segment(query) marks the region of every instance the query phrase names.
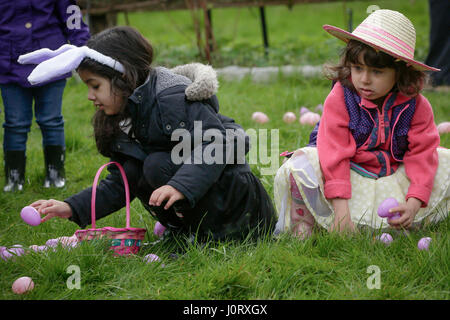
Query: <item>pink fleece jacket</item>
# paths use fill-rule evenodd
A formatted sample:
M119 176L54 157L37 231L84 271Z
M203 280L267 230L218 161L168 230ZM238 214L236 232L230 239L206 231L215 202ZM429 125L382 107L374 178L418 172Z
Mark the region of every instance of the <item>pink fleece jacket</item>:
M350 177L350 160L369 171L376 173L380 171L380 164L373 150L368 150L369 140L357 149L354 139L348 127L349 121L349 115L345 105L344 92L341 84L337 81L324 103L324 109L317 136L317 145L321 168L324 179L324 189L325 197L329 199L336 198L350 199L352 195ZM425 97L420 94L416 98L416 107L407 137L409 144L403 159L406 174L410 180L410 184L405 201L411 197L421 200L423 207L427 206L433 186L434 180L438 165L438 159L437 148L440 142L439 135L435 124L431 105ZM401 161L393 157L391 153L392 134L385 138L383 122L379 120L376 145L376 150L384 150L389 156L386 160L388 166L395 171L399 166ZM377 108L376 104L366 99L361 98L360 108ZM393 106L406 102L410 99L399 92ZM378 119L383 119L383 116L378 109ZM392 107L388 112L389 119L391 119Z

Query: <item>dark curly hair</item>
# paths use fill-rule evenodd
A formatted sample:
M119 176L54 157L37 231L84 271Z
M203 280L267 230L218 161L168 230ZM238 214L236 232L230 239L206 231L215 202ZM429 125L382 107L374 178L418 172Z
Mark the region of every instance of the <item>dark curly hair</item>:
M367 66L377 68L393 68L396 72L396 83L393 88L394 91L398 91L407 96L414 97L421 91L426 81L428 81L428 76L423 72L408 66L406 62L398 59L381 51L378 51L367 45L357 40L350 40L342 51L339 63L335 65L329 64L325 64L324 69L325 75L328 79L341 82L345 86L355 91L355 89L350 79L351 69L351 63L356 64L360 63L359 58L360 54L363 53L363 61Z
M115 95L122 98L123 104L120 112L115 115L106 115L103 110L97 110L93 117L92 121L94 129L94 135L98 151L103 155L107 157L111 156L110 146L120 129L119 123L130 116L126 108L127 102L127 98L132 94L134 90L145 82L150 72L153 59L153 49L150 43L134 28L125 26L119 26L113 28L107 29L93 36L86 44L89 48L93 49L120 62L124 66L125 72L123 74L107 66L89 58L85 58L76 70L81 71L85 70L110 80L112 90L111 94Z

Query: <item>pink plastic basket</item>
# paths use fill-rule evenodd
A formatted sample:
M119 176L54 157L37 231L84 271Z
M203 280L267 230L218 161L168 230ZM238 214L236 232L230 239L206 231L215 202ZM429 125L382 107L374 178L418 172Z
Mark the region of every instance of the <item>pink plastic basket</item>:
M75 234L79 241L86 241L94 239L107 238L111 240L109 249L114 251L114 255L122 255L137 254L146 233L146 228L130 228L130 201L128 181L125 173L121 165L116 162L110 162L101 166L97 172L92 186L91 209L91 215L92 227L91 229L77 230ZM116 228L110 227L96 228L95 221L96 217L95 212L96 188L101 173L104 168L111 164L115 164L119 169L120 173L121 173L125 188L126 204L126 228Z

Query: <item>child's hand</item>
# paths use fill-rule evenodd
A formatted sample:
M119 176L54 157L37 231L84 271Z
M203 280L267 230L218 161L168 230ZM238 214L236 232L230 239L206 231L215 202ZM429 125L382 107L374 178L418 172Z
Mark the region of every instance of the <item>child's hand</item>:
M397 212L402 216L397 219L391 219L393 220L387 219L390 226L396 229L403 229L401 228L407 229L411 226L418 211L421 207L422 203L421 201L415 198L409 198L406 203L402 203L398 206L390 209L389 212Z
M356 231L356 228L350 217L350 213L345 215L335 215L335 218L333 223L330 228L330 232L332 232L336 231L339 233L350 232L352 233Z
M337 199L332 199L332 204L334 208L335 214L334 221L330 228L330 232L336 231L340 233L345 232L355 232L356 228L353 222L352 222L348 205L348 200L336 198Z
M149 204L153 206L160 206L163 201L168 200L165 206L164 207L165 210L169 209L174 202L185 198L183 194L173 187L169 185L165 185L155 190L151 195L149 200Z
M67 219L72 216L72 210L70 206L66 202L54 200L52 199L48 200L39 200L29 205L37 210L40 214L44 216L40 222L44 222L54 217L66 218Z

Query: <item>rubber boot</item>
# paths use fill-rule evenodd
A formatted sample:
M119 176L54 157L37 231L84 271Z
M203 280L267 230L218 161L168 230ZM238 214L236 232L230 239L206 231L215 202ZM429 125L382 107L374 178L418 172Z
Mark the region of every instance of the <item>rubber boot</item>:
M5 192L22 191L23 189L25 173L26 155L25 150L21 150L17 151L4 151L4 159L5 177L6 183L3 190Z
M64 167L65 157L65 147L56 145L50 146L44 146L44 157L45 161L46 175L44 183L44 188L49 188L53 186L57 188L61 188L65 186L65 171Z

